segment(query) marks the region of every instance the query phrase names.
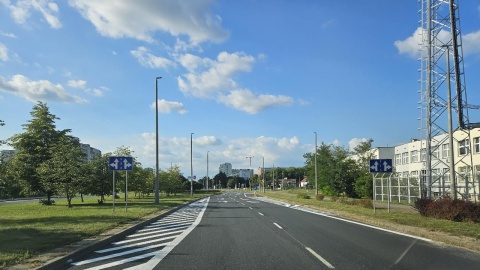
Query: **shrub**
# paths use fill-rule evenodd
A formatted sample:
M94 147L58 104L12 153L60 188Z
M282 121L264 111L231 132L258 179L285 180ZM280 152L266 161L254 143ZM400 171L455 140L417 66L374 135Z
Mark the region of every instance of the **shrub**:
M365 208L373 208L373 201L370 199L361 199L357 201L357 204Z
M54 200L50 200L50 201L47 199L40 199L39 202L39 204L46 205L54 205L55 203L55 201Z
M322 201L324 200L325 196L322 194L317 194L316 197L317 200Z
M427 216L427 208L430 203L432 203L432 200L427 198L420 198L415 201L414 208L423 216Z
M428 199L418 199L415 203L415 207L419 212L422 216L426 216L460 222L468 221L477 223L480 222L480 205L469 201L457 200L453 200L449 197L445 197L435 201Z
M310 199L310 196L306 193L299 193L298 195L297 193L297 198L306 199Z

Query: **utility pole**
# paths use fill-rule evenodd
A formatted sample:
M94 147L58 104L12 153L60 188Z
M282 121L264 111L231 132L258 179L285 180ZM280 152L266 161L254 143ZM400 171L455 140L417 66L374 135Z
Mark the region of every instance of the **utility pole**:
M255 156L250 156L245 158L249 158L250 162L249 169L249 180L250 190L252 190L251 179L251 175L252 177L251 172L251 159Z
M193 143L192 137L194 133L191 133L191 175L190 179L191 189L191 196L193 196L193 160L192 156L193 152L193 147L192 149L193 144L192 141Z
M315 135L315 194L317 197L318 193L318 188L317 171L317 133L315 132L314 131Z

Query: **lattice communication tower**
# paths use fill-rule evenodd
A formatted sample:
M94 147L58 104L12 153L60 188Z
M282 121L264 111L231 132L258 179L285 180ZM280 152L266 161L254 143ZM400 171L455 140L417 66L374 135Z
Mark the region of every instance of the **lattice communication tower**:
M421 177L422 196L429 198L445 195L462 199L476 198L474 170L470 148L470 129L479 126L469 122L468 108L478 108L467 104L467 93L465 83L463 55L458 0L418 0L420 4L422 37L421 48L422 55L420 59L421 65L420 91L421 95L420 107L421 115L421 129L425 131L426 152L425 167ZM460 145L465 152L461 155L453 155L453 145ZM440 153L448 153L448 158L444 158Z

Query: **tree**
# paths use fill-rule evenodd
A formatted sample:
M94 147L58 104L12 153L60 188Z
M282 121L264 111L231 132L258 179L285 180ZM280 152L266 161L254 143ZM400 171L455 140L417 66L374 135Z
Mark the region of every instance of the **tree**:
M372 180L373 182L372 176L370 172L369 165L369 160L373 158L374 153L371 150L373 139L369 139L369 140L362 142L353 149L353 154L356 156L359 177L355 180L355 191L360 197L373 198L373 185Z
M184 189L184 182L182 181L180 169L179 165L175 165L166 171L161 171L160 174L160 189L164 191L168 197L171 194L177 195L176 194Z
M44 190L48 191L48 194L53 193L63 194L67 197L68 207L72 207L71 200L80 189L84 176L82 168L85 163L85 153L81 150L79 139L66 135L61 137L58 143L51 148L51 158L45 162L41 163L37 169L41 184ZM50 204L50 196L48 196L48 201Z
M214 176L214 182L216 185L220 185L220 189L222 187L227 187L227 176L224 172L220 172L220 173Z
M100 196L99 204L105 202L105 195L110 195L112 192L112 172L108 168L108 160L112 153L106 153L105 155L99 156L87 161L84 166L85 174L83 184L80 191L84 194L88 194Z
M45 190L43 185L40 184L40 178L37 173L37 168L43 163L49 160L53 153L52 149L58 142L60 138L70 132L69 128L61 131L56 130L55 121L59 119L54 115L50 113L46 103L38 102L33 108L31 113L32 119L28 123L23 125L24 132L13 136L9 139L12 146L19 151L14 155L12 165L17 172L16 176L22 184L23 188L22 192L26 195L37 195L47 193L47 196L51 196L50 191Z

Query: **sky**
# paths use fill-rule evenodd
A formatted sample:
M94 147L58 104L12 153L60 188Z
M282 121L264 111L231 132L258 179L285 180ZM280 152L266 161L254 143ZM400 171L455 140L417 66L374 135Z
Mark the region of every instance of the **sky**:
M112 1L78 0L59 1L43 0L0 0L0 119L6 123L0 130L0 141L23 131L22 125L29 123L33 106L39 101L45 102L52 113L61 119L56 121L57 129L72 129L71 135L105 153L114 151L119 147L129 147L143 167L155 167L155 96L158 84L159 165L162 170L177 164L186 177L191 174L190 158L196 179L208 174L211 178L218 173L219 164L228 162L235 169L266 167L300 167L305 165L304 154L314 152L316 142L341 146L351 149L364 140L373 139L373 147L395 146L423 136L419 115L420 64L418 57L420 6L417 0L367 0L363 1L331 0L250 0L238 1L216 0L172 0ZM466 83L469 103L480 105L480 0L461 1L460 11ZM470 112L470 121L480 122L479 112ZM4 144L0 149L12 149Z

